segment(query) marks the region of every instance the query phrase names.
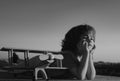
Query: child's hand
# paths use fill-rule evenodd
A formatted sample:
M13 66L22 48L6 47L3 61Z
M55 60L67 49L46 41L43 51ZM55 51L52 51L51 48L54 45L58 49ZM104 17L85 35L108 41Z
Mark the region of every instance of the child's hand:
M93 54L95 50L96 46L94 45L92 49L90 50L90 54Z
M89 54L90 49L89 48L88 42L86 41L84 41L83 44L83 55Z
M90 54L93 54L95 49L96 48L95 43L92 39L89 43L89 50Z
M80 41L77 46L78 48L78 55L80 56L85 55L89 53L88 45L87 41L83 40L84 41Z
M94 52L96 47L94 41L91 41L89 44L86 40L84 43L85 43L84 46L83 50L84 49L88 52L86 53L93 54Z
M91 54L92 53L93 55L94 49L93 49L95 46L95 44L93 40L91 40L88 44L88 41L84 40L78 44L78 46L79 54L82 55Z

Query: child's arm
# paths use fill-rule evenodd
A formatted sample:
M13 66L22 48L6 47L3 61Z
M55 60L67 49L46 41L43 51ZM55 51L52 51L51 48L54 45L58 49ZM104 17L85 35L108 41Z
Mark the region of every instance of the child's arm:
M87 53L88 54L84 54L82 57L81 61L78 66L77 69L78 67L78 72L79 74L78 75L81 80L84 80L86 76L89 62L89 54Z
M75 74L78 79L83 80L86 78L87 71L89 62L89 56L88 43L85 43L83 47L83 51L82 49L83 53L82 51L83 55L82 53L82 58L80 62L75 66L77 67L71 68L71 71Z
M93 58L91 53L89 56L89 62L88 66L87 75L86 76L88 80L93 80L94 79L96 75L96 71L94 65L93 59L91 58Z
M94 79L96 75L96 71L94 65L93 59L93 55L95 48L93 48L90 53L89 56L89 64L88 65L87 76L86 75L87 79L92 80Z

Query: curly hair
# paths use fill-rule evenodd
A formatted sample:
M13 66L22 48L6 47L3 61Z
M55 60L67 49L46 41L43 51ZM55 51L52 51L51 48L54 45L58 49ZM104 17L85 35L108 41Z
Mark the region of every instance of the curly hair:
M78 42L82 39L79 38L84 35L83 34L91 32L93 33L93 39L94 37L93 41L95 41L95 36L96 32L94 28L91 26L86 24L84 25L79 25L72 28L66 33L65 37L62 41L62 47L61 51L69 50L70 51L75 52L76 51Z

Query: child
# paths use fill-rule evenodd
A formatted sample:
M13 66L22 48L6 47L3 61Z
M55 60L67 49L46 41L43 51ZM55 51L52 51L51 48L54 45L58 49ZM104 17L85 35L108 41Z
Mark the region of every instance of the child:
M62 44L62 49L64 58L63 61L63 66L68 67L70 71L77 79L84 80L86 78L90 80L95 78L96 73L95 68L93 62L93 55L95 48L95 33L96 33L94 28L88 25L79 25L75 27L74 27L66 34Z

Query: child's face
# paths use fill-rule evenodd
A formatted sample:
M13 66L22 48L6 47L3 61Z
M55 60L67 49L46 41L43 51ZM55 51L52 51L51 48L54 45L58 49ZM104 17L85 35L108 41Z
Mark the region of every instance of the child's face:
M94 37L93 33L91 32L83 34L80 38L80 41L79 41L77 46L79 51L81 47L82 49L82 47L85 41L86 43L87 41L89 49L92 49L95 44Z

